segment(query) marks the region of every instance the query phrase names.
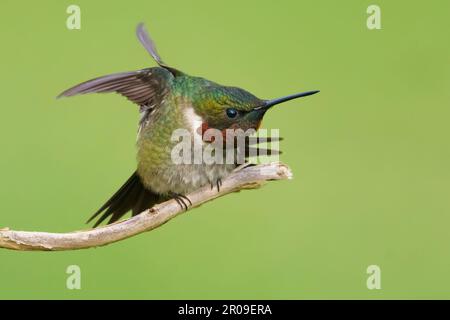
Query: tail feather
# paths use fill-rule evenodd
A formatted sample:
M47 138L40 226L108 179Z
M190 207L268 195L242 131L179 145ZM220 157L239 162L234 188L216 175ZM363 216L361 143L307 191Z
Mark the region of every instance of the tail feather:
M145 188L136 171L117 192L97 211L93 215L87 222L90 222L102 213L103 213L95 223L94 228L101 224L106 218L110 217L108 224L112 223L118 220L129 211L131 210L133 216L134 216L149 208L160 200L160 196Z

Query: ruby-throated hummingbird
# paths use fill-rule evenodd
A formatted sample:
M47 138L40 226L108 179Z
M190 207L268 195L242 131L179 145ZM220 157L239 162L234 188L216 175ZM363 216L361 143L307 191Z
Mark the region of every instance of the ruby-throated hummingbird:
M181 206L187 207L190 201L185 195L205 185L216 185L219 189L221 180L234 170L237 165L232 163L200 164L176 164L171 159L171 151L175 144L171 138L173 131L182 128L195 135L205 128L214 128L219 130L232 129L258 129L264 115L268 109L277 104L294 99L314 94L320 91L309 91L271 100L263 100L240 88L221 85L203 78L188 75L164 63L160 57L153 42L144 28L143 24L139 24L136 31L137 37L159 66L135 71L118 73L96 78L75 86L61 93L58 97L67 97L79 94L92 93L118 92L139 106L140 116L137 145L137 169L127 181L88 221L102 214L93 227L95 227L110 216L109 223L115 222L130 210L135 215L149 208L156 203L169 198L175 198ZM209 141L200 141L205 145Z

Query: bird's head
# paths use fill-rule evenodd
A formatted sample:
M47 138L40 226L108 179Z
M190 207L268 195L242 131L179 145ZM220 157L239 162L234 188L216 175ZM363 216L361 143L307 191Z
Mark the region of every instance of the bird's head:
M291 95L271 100L266 100L260 99L247 91L240 88L213 85L205 88L198 93L193 101L193 105L196 112L201 117L208 128L213 128L221 130L230 129L241 129L245 131L249 129L258 129L266 112L274 106L286 101L314 94L320 91L310 91Z

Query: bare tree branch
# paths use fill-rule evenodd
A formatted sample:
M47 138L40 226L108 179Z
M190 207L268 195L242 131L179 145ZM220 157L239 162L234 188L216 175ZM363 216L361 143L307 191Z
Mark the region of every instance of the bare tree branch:
M186 211L182 210L175 200L170 200L153 207L129 219L99 228L68 233L59 233L16 231L5 228L0 230L0 248L5 248L15 250L29 251L33 250L48 251L75 250L106 245L157 228L171 219ZM187 195L192 202L192 207L196 207L206 202L227 194L244 189L253 189L259 187L269 180L276 180L289 179L293 176L288 166L281 163L272 163L246 167L235 171L224 180L220 192L207 186Z

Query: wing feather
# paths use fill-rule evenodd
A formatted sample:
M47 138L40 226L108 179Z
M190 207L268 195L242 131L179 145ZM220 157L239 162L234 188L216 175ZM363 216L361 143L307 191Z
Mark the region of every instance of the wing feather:
M57 98L65 97L69 97L81 94L96 93L103 93L116 92L126 97L131 101L139 105L157 105L167 92L170 86L170 82L173 78L173 75L165 69L157 67L155 68L149 68L137 71L112 74L87 81L68 89L60 94Z

